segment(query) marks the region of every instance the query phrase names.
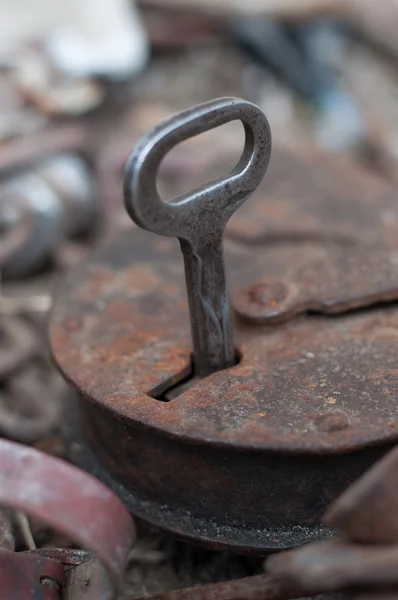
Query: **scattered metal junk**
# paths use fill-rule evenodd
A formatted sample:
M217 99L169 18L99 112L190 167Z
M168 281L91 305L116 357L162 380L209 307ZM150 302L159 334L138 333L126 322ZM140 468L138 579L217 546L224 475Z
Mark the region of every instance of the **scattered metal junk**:
M271 154L271 134L267 119L257 106L236 98L221 98L184 111L155 127L133 148L124 175L125 208L137 226L123 232L77 265L59 282L48 325L51 350L62 376L78 394L77 402L61 377L49 370L47 353L36 342L52 299L35 288L27 298L0 297L0 435L30 445L62 420L69 459L80 469L29 446L0 439L0 596L0 600L116 600L123 587L123 574L136 536L132 515L152 526L205 547L266 557L264 574L149 596L153 600L283 600L341 593L352 598L398 598L397 494L398 450L394 448L398 432L395 407L398 338L396 332L398 286L394 278L398 253L398 213L395 192L388 183L328 158L275 148ZM37 156L32 145L18 148L3 168L3 198L14 198L2 205L1 273L17 279L35 271L47 260L59 260L60 246L88 232L98 216L86 153L87 138L82 128L43 138ZM164 157L178 143L234 120L242 121L246 143L240 160L229 174L167 203L157 192L158 169ZM74 547L15 551L14 518L21 513L42 521L74 541ZM35 190L40 188L47 203L36 203Z
M2 286L0 296L0 435L25 443L34 443L58 426L66 385L52 367L45 341L45 320L52 301L48 289L55 270L59 272L74 245L79 243L80 238L89 236L98 218L99 209L94 197L92 178L87 147L88 136L84 125L67 124L50 127L26 137L12 139L3 144L0 153L0 274ZM52 264L57 265L56 269L42 269Z
M116 495L91 476L65 462L28 447L0 439L1 474L0 479L0 501L2 505L21 510L37 517L66 533L91 551L60 548L48 548L26 552L16 552L10 514L4 507L0 513L0 597L9 600L112 600L123 581L123 573L135 536L135 526L125 507ZM339 497L326 512L325 521L339 528L343 535L338 539L316 542L297 549L275 554L266 561L266 574L151 596L151 600L252 600L288 600L341 591L353 598L396 598L398 583L398 559L396 510L397 496L396 474L398 469L398 449L394 449Z
M94 478L65 462L29 447L0 439L0 504L20 510L43 521L66 534L88 550L46 549L29 552L13 552L14 544L10 521L6 512L0 513L0 597L5 600L60 600L65 597L71 600L105 600L114 598L115 591L120 584L127 559L135 538L135 529L132 519L120 500L109 490Z
M84 154L87 142L83 128L67 127L39 133L31 140L15 140L7 149L6 158L0 166L2 172L0 214L0 230L6 243L1 266L3 275L7 277L22 278L38 271L54 254L64 239L72 239L85 234L90 230L98 217L98 205L95 199L91 173Z
M259 107L239 99L223 98L187 110L153 128L134 148L125 169L124 190L126 210L139 227L125 232L82 263L60 284L51 317L50 338L53 355L63 375L79 393L79 426L70 427L71 457L115 491L136 517L186 539L214 548L258 555L336 536L335 522L322 522L323 512L334 499L395 445L398 432L395 401L398 339L396 330L398 289L396 278L398 215L394 189L363 172L336 166L326 159L299 156L278 149L273 153L268 174L260 185L270 157L271 137L267 121ZM157 172L162 159L179 142L233 120L241 120L247 137L242 155L232 172L195 191L165 203L156 190ZM226 294L222 242L232 306ZM186 286L179 247L173 238L178 238L184 259Z

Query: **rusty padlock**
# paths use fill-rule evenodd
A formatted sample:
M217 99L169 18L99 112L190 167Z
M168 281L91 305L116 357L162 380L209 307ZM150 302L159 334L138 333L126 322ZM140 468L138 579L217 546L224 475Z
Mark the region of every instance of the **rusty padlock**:
M220 239L226 220L259 183L269 158L270 136L265 117L257 106L232 98L213 101L184 112L153 129L133 151L126 173L125 190L128 211L139 225L162 233L160 223L169 218L162 234L180 238L189 285L201 290L199 295L184 287L182 258L175 240L136 228L126 232L75 269L59 288L50 324L51 348L61 371L80 393L79 428L72 429L74 459L114 489L135 515L155 525L202 544L260 554L332 535L334 530L320 523L325 507L396 442L398 435L396 411L398 354L398 311L393 301L398 298L398 208L394 192L381 181L321 157L299 156L276 148L267 175L250 200L229 220L224 238L226 270L232 308L228 313L228 298L211 287L220 283ZM232 173L167 205L156 193L156 170L161 159L176 143L236 118L244 123L246 141L242 157ZM208 242L194 250L206 205ZM209 252L218 255L209 267ZM197 362L207 350L207 361Z

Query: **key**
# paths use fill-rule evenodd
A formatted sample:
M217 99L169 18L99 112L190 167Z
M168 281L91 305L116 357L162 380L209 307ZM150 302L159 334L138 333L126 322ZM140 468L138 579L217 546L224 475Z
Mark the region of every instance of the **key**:
M236 364L236 353L233 341L232 321L226 283L223 253L223 234L228 220L256 188L264 176L269 162L271 150L271 134L268 122L264 114L256 105L237 98L222 98L202 104L179 113L154 127L133 149L127 162L124 175L124 198L127 211L132 219L138 226L161 235L178 238L183 252L193 348L194 374L201 377ZM198 189L181 195L171 202L164 201L158 193L156 181L158 168L163 158L176 144L234 120L240 120L244 126L245 142L241 157L230 173L213 181Z

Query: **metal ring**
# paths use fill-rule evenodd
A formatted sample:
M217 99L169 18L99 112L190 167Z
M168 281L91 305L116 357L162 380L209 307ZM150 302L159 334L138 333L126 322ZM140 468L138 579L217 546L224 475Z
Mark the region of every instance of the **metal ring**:
M264 176L269 162L271 150L271 133L267 119L259 107L242 99L234 98L221 98L197 106L177 114L153 128L134 148L127 162L124 178L124 196L126 208L131 218L142 227L159 234L190 240L202 219L210 213L223 228L229 218L243 203L249 194L254 191ZM156 179L158 168L163 158L175 145L188 139L234 120L241 120L245 131L245 145L241 156L235 168L227 175L213 181L199 189L179 196L173 203L165 202L158 193Z

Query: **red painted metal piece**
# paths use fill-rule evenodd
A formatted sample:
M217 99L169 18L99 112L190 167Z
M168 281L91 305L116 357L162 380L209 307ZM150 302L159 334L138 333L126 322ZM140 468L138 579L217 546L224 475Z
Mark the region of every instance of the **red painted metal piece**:
M65 462L28 447L0 439L0 504L13 507L37 518L63 533L94 553L108 571L115 587L120 582L129 552L135 539L135 528L129 514L119 499L107 488L91 476ZM47 557L40 557L46 565Z
M64 587L67 600L114 600L114 587L107 571L99 560L91 553L86 551L63 548L44 548L33 551L32 554L58 561L65 567L65 578Z
M64 569L60 562L43 557L29 554L9 552L10 551L0 550L0 598L3 600L61 600L61 589L64 579Z
M295 581L306 590L309 595L324 593L356 586L365 589L379 586L384 587L393 586L398 587L398 546L359 545L349 543L345 540L327 540L306 545L301 548L270 557L266 563L271 574L288 580Z

